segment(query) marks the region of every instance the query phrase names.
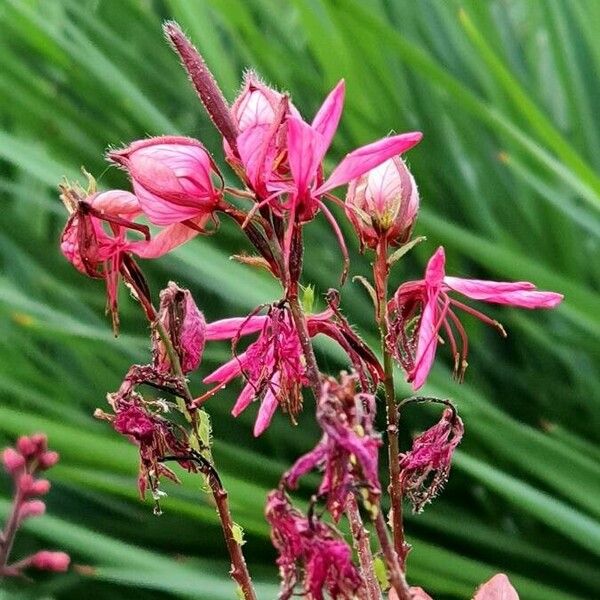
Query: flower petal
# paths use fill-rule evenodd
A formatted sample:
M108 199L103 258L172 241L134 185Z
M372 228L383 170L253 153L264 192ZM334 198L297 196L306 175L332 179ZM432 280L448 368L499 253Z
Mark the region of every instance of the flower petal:
M345 89L345 83L343 78L330 93L325 100L316 115L311 125L311 127L322 135L325 149L329 147L337 129L343 108Z
M415 355L415 365L409 376L409 382L411 382L414 390L418 390L425 382L430 371L434 360L438 341L438 333L439 327L436 321L437 315L437 294L429 298L424 307L419 327L419 332L416 352Z
M440 246L432 256L428 262L425 273L424 279L427 286L436 287L440 286L440 285L444 279L445 273L445 252L443 246Z
M232 416L237 417L241 414L256 397L256 391L255 386L250 383L247 383L242 390L231 412Z
M164 255L193 238L199 233L196 229L184 223L175 223L164 228L154 237L149 242L145 241L138 241L129 243L128 248L130 251L142 258L156 258ZM200 228L209 220L210 216L209 214L190 220Z
M293 178L298 194L302 194L308 187L316 175L318 169L326 149L322 135L300 119L292 117L287 119L287 136L288 158Z
M501 282L459 278L455 277L444 277L443 282L451 289L461 293L470 298L487 302L533 309L540 308L552 308L556 306L563 300L564 296L558 293L537 291L535 285L529 282Z
M264 326L268 318L267 316L254 316L250 317L238 317L219 320L208 324L206 331L206 340L220 340L231 339L239 336L251 334L261 330Z
M359 148L346 155L323 184L315 191L315 195L319 195L346 183L353 179L357 178L386 160L407 151L419 142L423 135L419 132L411 132L382 139Z
M240 374L246 363L246 353L244 352L225 363L203 379L203 383L209 384L216 383L226 383Z
M279 373L277 372L273 377L259 409L254 428L254 436L257 437L261 435L269 426L277 408L278 402L274 389L275 388L279 387Z

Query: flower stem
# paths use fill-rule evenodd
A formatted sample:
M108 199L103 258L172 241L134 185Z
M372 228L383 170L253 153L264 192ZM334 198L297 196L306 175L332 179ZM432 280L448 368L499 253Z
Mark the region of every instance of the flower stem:
M369 532L364 526L360 513L358 504L354 494L350 493L346 503L345 511L349 521L355 548L358 555L362 577L365 583L367 600L381 600L381 593L375 573L373 558L369 541Z
M384 369L384 388L386 403L389 473L390 480L389 489L392 513L392 526L395 550L398 558L400 568L404 573L406 564L406 558L411 546L405 542L402 509L402 493L400 479L398 414L395 397L393 363L391 355L387 347L386 340L388 332L388 315L387 304L389 271L386 242L382 242L377 248L374 266L374 278L377 300L377 320L380 332Z
M396 551L390 541L388 535L388 531L381 510L379 510L375 519L375 527L382 552L385 558L388 568L390 581L392 586L396 592L399 600L411 600L411 594L407 583L403 573L399 566L399 561Z
M235 539L233 533L234 522L230 510L228 500L228 493L222 484L215 467L206 461L207 465L203 464L216 505L231 563L231 577L239 586L243 594L244 600L256 600L251 578L241 546ZM198 436L196 407L178 356L170 337L164 326L157 318L156 310L152 304L136 287L135 282L129 281L136 291L139 298L146 298L142 303L146 314L149 318L152 326L159 335L168 355L172 373L179 379L185 396L186 411L192 426L193 434L201 447L202 443Z
M17 490L14 497L11 510L5 526L0 536L0 574L7 565L14 541L19 525L19 514L23 499L21 493Z

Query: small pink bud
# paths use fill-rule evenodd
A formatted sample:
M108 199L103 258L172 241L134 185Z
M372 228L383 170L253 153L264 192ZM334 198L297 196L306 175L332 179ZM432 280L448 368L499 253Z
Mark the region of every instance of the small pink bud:
M40 551L31 557L30 562L30 566L37 569L58 572L66 572L70 563L70 558L65 552Z
M41 470L46 470L54 466L59 460L61 456L57 452L53 451L45 451L39 458L38 465Z
M192 138L173 136L165 136L133 142L129 147L108 153L108 158L128 171L132 180L134 191L139 201L141 208L151 222L157 225L167 225L191 220L201 216L210 214L216 209L221 197L221 190L216 187L214 177L220 178L218 170L210 155L200 142Z
M14 474L25 467L26 461L22 454L21 454L11 447L8 447L3 451L2 458L3 463L6 471L11 474Z
M43 479L36 480L32 475L26 473L21 475L18 481L18 485L21 492L24 496L29 496L44 495L48 493L50 489L50 481Z
M189 290L179 288L174 282L170 282L167 288L160 293L160 306L157 319L163 326L167 332L180 361L181 367L185 374L195 370L200 363L204 348L206 336L206 324L203 314L198 308ZM153 348L155 368L163 373L169 373L172 369L166 349L160 336L156 332L153 342Z
M48 444L48 440L46 435L42 433L37 433L29 436L30 441L35 444L38 452L43 452L47 450Z
M401 245L408 240L418 212L419 199L416 182L400 156L389 159L360 177L350 182L346 199L346 214L353 224L364 246L375 248L380 240L385 239L392 245Z
M16 446L19 451L25 458L29 458L36 454L38 450L38 446L35 441L35 440L30 437L26 436L21 436L17 441Z
M46 509L46 506L44 502L40 500L30 500L22 503L19 513L19 519L21 522L28 518L33 517L40 516L44 514Z

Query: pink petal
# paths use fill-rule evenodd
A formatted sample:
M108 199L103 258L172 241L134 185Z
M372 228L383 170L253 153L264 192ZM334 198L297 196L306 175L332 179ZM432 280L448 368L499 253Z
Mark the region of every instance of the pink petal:
M190 219L197 217L199 212L198 206L191 205L185 206L166 201L157 195L152 193L143 186L135 181L132 182L134 191L139 200L143 211L151 222L156 225L164 226ZM161 176L158 172L156 176ZM159 170L164 171L161 167Z
M292 117L287 119L287 136L288 158L292 174L298 193L302 194L308 187L315 176L326 149L322 135L300 119Z
M257 437L261 435L269 426L277 408L278 404L277 397L273 390L279 386L279 373L277 372L273 377L259 409L254 428L254 436Z
M337 129L343 108L345 89L345 83L343 78L330 93L325 100L316 115L312 123L311 127L322 135L325 149L329 147Z
M410 375L409 381L411 381L413 389L416 391L424 384L431 369L435 356L438 340L438 324L436 321L436 316L437 294L429 298L423 310L420 323L416 354L415 355L415 366Z
M109 190L111 191L102 192L95 194L88 199L88 202L96 209L111 215L117 215L133 217L141 212L141 208L138 200L135 195L123 190Z
M237 417L243 412L254 399L256 396L256 391L255 386L250 383L247 383L242 390L231 412L232 416Z
M251 334L261 330L264 326L268 318L267 316L253 316L251 317L238 317L219 320L211 323L207 325L206 336L206 340L218 340L231 339L239 336Z
M247 361L246 352L238 355L222 365L217 369L203 379L203 383L209 384L216 383L225 383L239 375L240 375Z
M166 227L148 242L144 241L131 242L128 246L129 250L142 258L156 258L164 255L198 235L198 231L184 223L177 222ZM200 228L209 220L210 215L205 215L191 220Z
M422 588L418 587L410 587L411 600L433 600ZM398 596L395 590L392 588L389 592L388 600L398 600Z
M454 277L445 277L443 281L450 288L470 298L498 304L503 304L532 309L539 308L552 308L556 306L563 300L564 296L558 293L537 291L534 284L527 282L500 282L458 278Z
M516 591L505 574L497 574L479 588L474 596L473 600L519 600L519 597Z
M413 147L421 140L422 136L421 132L413 132L382 139L359 148L346 155L323 184L315 192L316 196L346 183L351 180L357 178L386 160L402 153Z
M425 281L427 286L434 287L439 287L444 279L445 273L445 252L443 246L440 246L432 256L428 262L425 273Z
M270 170L265 169L265 165L272 165L276 152L276 148L275 144L268 142L267 137L270 133L271 125L258 125L247 129L241 134L237 138L238 151L242 162L249 180L254 187L258 187L260 183L266 181L270 174ZM266 156L260 151L265 142L269 143Z

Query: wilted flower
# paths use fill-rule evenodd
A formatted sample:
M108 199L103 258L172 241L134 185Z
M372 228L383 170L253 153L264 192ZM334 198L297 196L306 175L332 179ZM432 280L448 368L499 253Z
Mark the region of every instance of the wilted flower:
M352 560L352 550L335 530L316 518L307 518L290 504L284 493L278 490L270 493L267 500L266 517L271 527L271 538L279 556L277 560L282 581L279 600L289 600L294 594L294 590L298 583L302 582L303 596L308 600L323 600L327 591L332 600L353 600L363 583L360 575Z
M280 406L294 418L300 410L302 405L301 388L308 383L306 373L305 361L297 332L288 310L277 306L272 306L268 315L218 321L208 324L206 332L206 340L233 339L234 349L240 336L259 331L259 337L242 353L235 356L204 379L205 383L215 383L223 385L241 375L246 379L246 383L232 411L233 416L238 416L255 398L262 398L254 429L254 435L259 436L269 425L277 407Z
M525 282L498 282L445 276L445 256L443 247L439 247L428 263L424 279L405 283L400 286L389 303L391 319L388 343L397 360L407 370L407 379L416 391L423 385L432 366L442 328L450 344L455 360L455 371L461 379L467 366L468 345L466 333L453 309L458 308L499 329L502 335L506 335L501 325L485 315L450 296L450 292L458 292L472 299L530 309L555 307L563 300L563 294L538 291L533 283ZM461 342L460 352L452 327L456 329Z
M155 225L168 225L176 223L185 223L196 229L201 229L204 224L213 214L221 199L222 191L222 182L215 186L215 178L220 179L218 168L205 148L200 142L191 138L175 136L163 136L134 142L126 148L108 152L108 159L125 168L129 173L142 210Z
M156 320L161 323L169 338L174 349L178 356L183 373L188 373L195 370L200 363L204 349L206 330L206 324L203 314L198 308L189 290L180 288L174 282L170 282L167 288L160 292L160 306ZM155 368L160 372L168 373L173 371L167 351L159 333L155 330L153 336L153 360Z
M290 488L295 488L300 477L316 468L324 468L323 480L319 488L319 495L327 496L327 507L334 520L338 520L344 510L348 495L359 485L365 486L371 502L375 504L381 492L378 474L378 453L381 442L380 436L375 432L373 424L375 416L375 398L372 394L356 393L357 376L342 373L339 384L334 378L328 378L323 382L322 393L317 406L317 420L323 432L323 437L313 450L299 459L283 477L283 483Z
M419 207L419 197L415 181L401 157L392 157L349 183L346 199L346 213L358 233L362 245L374 249L382 239L391 245L399 245L408 241Z
M402 492L412 503L414 512L420 512L426 504L432 500L442 488L448 478L454 451L462 439L464 428L462 421L454 409L446 408L438 423L415 438L411 450L400 455L400 476Z
M134 389L139 385L146 384L182 395L180 385L174 377L161 373L152 367L134 365L127 374L118 391L107 396L108 401L115 414L109 414L97 408L94 416L111 423L115 431L125 436L139 447L140 465L138 480L138 488L142 499L149 486L155 501L158 501L160 477L165 477L175 482L180 482L174 472L163 464L165 457L189 455L189 446L186 441L185 432L159 414L166 410L164 403L147 401ZM183 459L178 461L183 468L193 472L197 470L193 461Z
M138 200L132 193L120 190L87 193L75 186L63 185L61 196L70 214L61 237L61 250L65 257L81 272L91 278L105 279L107 292L107 311L111 313L115 331L118 327L118 315L117 296L119 279L124 272L128 280L135 280L142 288L145 284L132 254L144 258L158 258L197 234L196 230L181 224L172 225L164 229L151 239L148 227L133 220L142 213ZM136 232L134 239L130 237L129 232Z

